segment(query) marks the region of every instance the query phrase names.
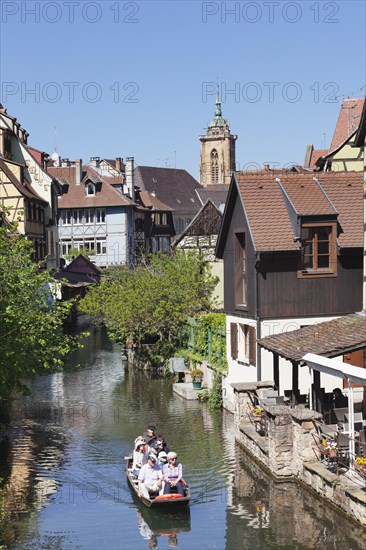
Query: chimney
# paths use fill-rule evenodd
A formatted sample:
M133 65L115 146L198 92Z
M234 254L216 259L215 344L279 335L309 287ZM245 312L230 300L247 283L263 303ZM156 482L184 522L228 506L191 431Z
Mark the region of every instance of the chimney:
M82 159L78 159L76 160L75 161L75 182L78 186L81 182L82 178Z
M126 162L125 175L126 181L127 193L134 202L135 198L134 179L134 157L126 157Z
M115 161L116 163L116 169L120 174L122 171L122 158L120 157L116 157Z
M94 167L98 167L98 165L100 161L100 157L96 157L98 156L94 157L90 157L90 166Z

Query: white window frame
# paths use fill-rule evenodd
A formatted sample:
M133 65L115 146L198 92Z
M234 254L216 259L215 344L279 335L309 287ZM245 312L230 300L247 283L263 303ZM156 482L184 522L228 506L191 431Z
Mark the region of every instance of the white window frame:
M85 224L88 225L94 225L94 220L95 214L94 209L85 209L84 212Z
M95 211L95 223L98 224L105 224L106 222L106 209L104 208L96 208Z
M83 223L83 210L81 209L74 209L73 212L73 225L82 225Z

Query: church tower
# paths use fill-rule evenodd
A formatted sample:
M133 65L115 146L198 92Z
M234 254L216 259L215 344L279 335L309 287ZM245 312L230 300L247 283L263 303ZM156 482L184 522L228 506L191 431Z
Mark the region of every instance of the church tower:
M201 143L200 174L200 181L201 185L223 184L229 184L231 179L231 174L235 169L235 142L238 136L231 134L228 122L222 117L220 96L217 93L215 116L208 126L206 135L198 136Z

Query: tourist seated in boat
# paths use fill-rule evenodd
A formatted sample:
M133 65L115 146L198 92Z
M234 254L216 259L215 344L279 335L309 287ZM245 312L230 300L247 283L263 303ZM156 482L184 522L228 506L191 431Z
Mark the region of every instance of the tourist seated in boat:
M153 443L155 443L157 437L155 433L156 428L155 427L155 426L151 424L147 426L146 431L143 435L144 438L147 444L151 447Z
M150 494L154 495L154 493L157 494L161 490L163 481L163 473L161 469L157 463L157 458L152 452L148 456L148 463L142 466L139 473L138 480L139 482L138 495L150 499Z
M161 451L158 456L158 463L162 470L167 463L168 463L167 454L165 451Z
M164 494L169 494L175 491L184 497L184 489L182 483L182 466L177 460L177 454L174 452L170 452L167 454L168 462L163 468L164 480Z
M151 446L157 449L158 453L158 454L162 451L164 451L166 453L168 453L170 449L165 441L164 437L162 435L158 435L156 439L152 444Z
M147 459L145 445L146 447L146 444L144 440L137 439L135 444L135 448L133 454L133 458L132 473L137 477L138 477L140 470L144 464L147 464Z

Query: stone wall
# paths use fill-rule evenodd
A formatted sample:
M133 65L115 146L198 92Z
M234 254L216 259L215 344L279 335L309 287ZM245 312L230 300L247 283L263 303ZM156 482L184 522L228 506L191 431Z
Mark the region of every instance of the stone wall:
M292 407L281 405L261 406L265 413L265 421L260 424L266 428L262 433L251 419L250 411L253 407L248 392L259 391L265 387L270 388L272 383L266 382L233 385L235 407L234 418L235 436L237 441L247 451L276 479L292 479L302 482L347 514L366 526L366 497L365 488L336 473L331 472L320 462L315 443L316 425L314 421L320 421L321 415L315 411L300 406Z

